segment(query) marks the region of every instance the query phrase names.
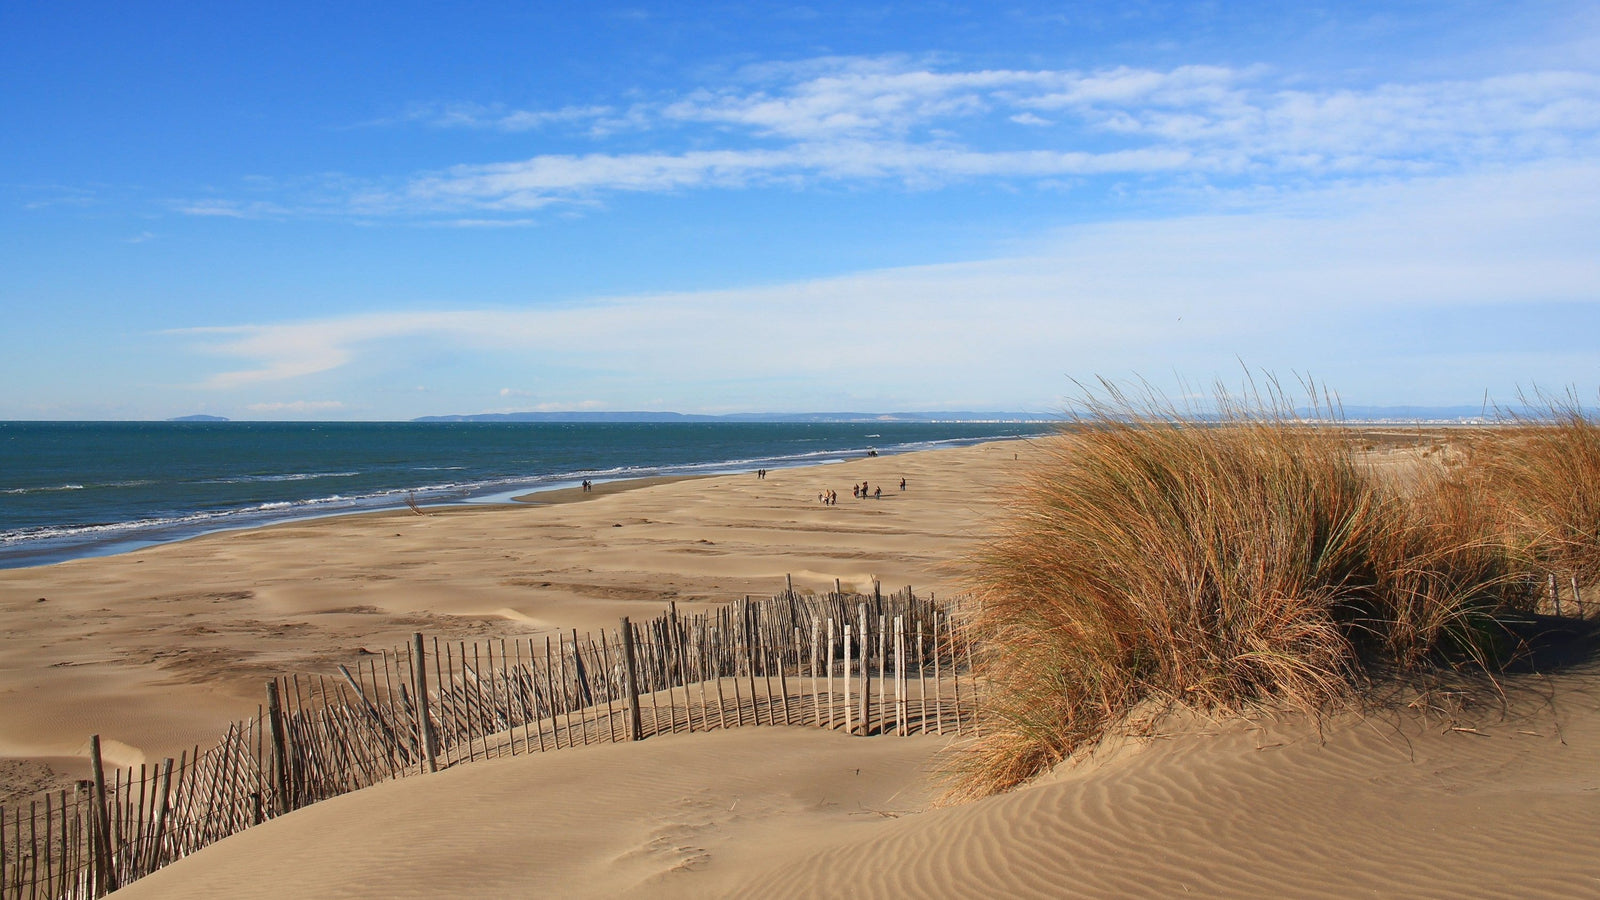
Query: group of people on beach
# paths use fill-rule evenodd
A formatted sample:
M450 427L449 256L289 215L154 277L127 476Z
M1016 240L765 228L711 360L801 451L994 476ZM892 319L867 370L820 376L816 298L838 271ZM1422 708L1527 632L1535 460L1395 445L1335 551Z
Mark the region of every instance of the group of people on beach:
M593 485L591 481L585 478L582 482L582 489L584 492L588 492L592 491Z
M875 487L871 486L867 481L852 485L852 496L858 499L864 499L870 497L874 499L881 499L882 493L882 488L881 484ZM818 501L825 505L837 505L837 493L831 490L826 490L818 493ZM904 492L907 486L907 480L902 477L899 483L899 489Z

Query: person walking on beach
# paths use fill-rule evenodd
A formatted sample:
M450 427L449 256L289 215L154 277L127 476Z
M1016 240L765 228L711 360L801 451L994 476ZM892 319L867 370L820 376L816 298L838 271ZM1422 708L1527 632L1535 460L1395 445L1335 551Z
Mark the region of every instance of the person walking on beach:
M907 481L903 476L900 480L899 487L902 492L906 491Z
M882 490L880 485L875 489L874 494L874 499L881 500L881 496Z

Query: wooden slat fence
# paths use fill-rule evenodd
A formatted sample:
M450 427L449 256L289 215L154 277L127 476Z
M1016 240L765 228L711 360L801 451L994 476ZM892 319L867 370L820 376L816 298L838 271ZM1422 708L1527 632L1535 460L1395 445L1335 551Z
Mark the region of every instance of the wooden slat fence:
M674 605L658 618L634 623L624 619L614 631L452 642L416 635L409 645L373 654L332 674L276 677L255 717L232 724L217 745L150 765L104 771L97 736L90 740L95 779L0 809L0 900L98 897L228 835L308 804L387 780L486 758L677 733L756 725L814 726L861 735L964 734L978 727L979 689L971 675L972 651L957 609L906 589L890 594L797 594L791 587L776 597L743 600L701 612L680 614Z

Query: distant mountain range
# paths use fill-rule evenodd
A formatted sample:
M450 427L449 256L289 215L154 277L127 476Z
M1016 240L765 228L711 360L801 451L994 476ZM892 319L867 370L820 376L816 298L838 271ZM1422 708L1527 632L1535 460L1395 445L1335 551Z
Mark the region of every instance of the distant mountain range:
M231 420L226 417L202 414L195 414L170 418L165 421L172 422L227 422Z
M1004 422L1052 422L1057 416L1033 412L975 412L971 411L902 413L742 413L723 415L707 415L641 411L605 412L584 411L580 412L531 412L416 417L413 422L532 422L559 423L674 423L707 422L734 423L740 422L781 423L933 423L968 422L981 423Z

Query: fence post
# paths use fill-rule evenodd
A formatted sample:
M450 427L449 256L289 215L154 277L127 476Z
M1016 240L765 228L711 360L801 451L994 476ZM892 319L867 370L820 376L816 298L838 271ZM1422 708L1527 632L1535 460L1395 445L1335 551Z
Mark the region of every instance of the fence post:
M858 629L860 685L859 710L858 720L863 737L870 734L870 721L869 717L871 684L870 656L870 644L867 639L868 627L867 605L861 602L858 606ZM878 582L874 582L875 594Z
M437 738L431 722L427 681L426 660L423 635L419 632L413 635L414 678L417 698L418 724L424 757L428 772L437 772Z
M630 741L639 741L643 739L643 734L639 696L632 625L628 617L621 617L620 629L624 652L625 684L628 701L628 709Z
M907 682L905 667L905 640L903 617L897 614L894 619L894 693L896 734L902 736L908 735L907 716L908 709Z
M272 742L272 754L273 764L276 771L276 783L277 793L275 811L277 815L285 814L293 809L289 770L288 766L286 732L277 680L273 679L267 683L268 708Z
M109 811L107 803L100 736L96 734L91 736L90 749L92 772L94 783L94 810L96 829L95 853L102 878L96 880L110 892L118 889L119 883L115 870L110 839L111 831Z

